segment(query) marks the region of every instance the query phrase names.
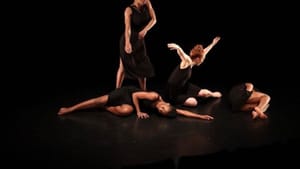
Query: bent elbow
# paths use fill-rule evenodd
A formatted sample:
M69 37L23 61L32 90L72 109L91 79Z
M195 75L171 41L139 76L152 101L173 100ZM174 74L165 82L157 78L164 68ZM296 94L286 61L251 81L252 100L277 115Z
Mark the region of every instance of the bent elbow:
M155 25L157 23L157 19L155 18L154 17L152 23L153 21L153 25Z

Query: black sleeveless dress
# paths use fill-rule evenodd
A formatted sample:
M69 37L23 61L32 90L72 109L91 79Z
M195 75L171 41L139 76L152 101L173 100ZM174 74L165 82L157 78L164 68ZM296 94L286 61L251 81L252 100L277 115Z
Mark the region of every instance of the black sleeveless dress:
M246 86L245 83L239 83L241 84L234 85L230 90L228 96L229 103L234 113L235 112L239 112L241 108L246 102L251 95L252 93L252 91L250 92L246 90Z
M132 95L134 92L143 91L142 89L138 88L135 86L123 86L125 87L118 88L108 93L108 100L105 106L119 106L123 104L127 104L133 106L134 108L134 104L132 99ZM153 104L154 104L155 100L151 101L146 99L143 99L139 100L139 103L141 111L149 113L155 113L159 115L162 115L158 111ZM164 117L173 118L177 116L176 110L177 109L173 108L172 109L167 115L163 115Z
M145 4L139 11L135 6L129 6L132 10L131 21L131 36L130 40L132 47L132 53L129 54L125 52L124 48L125 46L125 39L124 32L120 39L120 55L125 71L125 77L127 78L134 79L147 77L153 77L155 74L154 68L148 56L144 39L140 39L138 38L138 34L148 23L150 19L149 11L148 10L146 6Z
M105 106L118 106L123 104L127 104L133 106L134 106L132 98L132 95L134 92L143 91L142 89L138 88L135 86L123 86L125 87L118 88L108 93L108 100ZM153 101L143 99L139 101L140 107L140 108L145 109L152 109L153 107Z
M190 97L192 97L196 98L201 88L193 84L188 81L191 77L192 73L192 67L188 67L184 69L180 69L180 65L178 65L173 71L169 77L166 88L166 96L168 100L169 101L173 104L178 105L183 105L186 100Z
M108 100L105 106L118 106L124 104L132 105L133 107L132 94L133 93L139 91L141 91L142 90L134 86L123 86L125 87L118 88L114 90L109 93L108 94Z

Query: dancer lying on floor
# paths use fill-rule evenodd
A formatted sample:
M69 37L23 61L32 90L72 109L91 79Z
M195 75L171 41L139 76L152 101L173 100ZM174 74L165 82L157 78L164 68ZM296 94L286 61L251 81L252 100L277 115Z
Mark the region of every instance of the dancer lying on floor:
M271 99L269 95L255 89L253 84L251 83L242 83L240 84L235 85L230 89L229 94L229 102L233 111L236 112L240 111L247 112L251 112L252 116L253 119L260 118L260 119L264 119L268 118L266 114L265 113L269 106L270 99Z
M176 108L171 105L168 102L164 101L160 94L154 91L144 91L136 87L130 86L123 86L125 87L118 88L104 95L84 101L69 107L63 107L59 109L58 115L63 115L80 110L84 109L97 108L102 108L116 115L121 116L127 116L131 114L136 111L138 118L143 119L149 118L149 114L142 111L142 110L146 109L149 111L153 111L153 110L157 112L161 115L167 117L176 117L177 114L182 115L188 117L201 119L208 120L212 120L213 116L197 114L187 110Z

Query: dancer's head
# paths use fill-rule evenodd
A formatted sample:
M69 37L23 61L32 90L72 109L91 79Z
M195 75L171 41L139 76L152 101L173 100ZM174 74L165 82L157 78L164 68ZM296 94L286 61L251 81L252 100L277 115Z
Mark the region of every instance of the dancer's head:
M196 44L190 51L190 56L193 61L194 62L198 65L199 65L203 62L204 52L203 45L199 44Z

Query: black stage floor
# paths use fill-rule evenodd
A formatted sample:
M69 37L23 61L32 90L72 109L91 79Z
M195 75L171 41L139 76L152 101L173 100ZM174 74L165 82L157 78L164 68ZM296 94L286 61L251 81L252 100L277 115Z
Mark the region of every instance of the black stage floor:
M207 121L188 118L179 116L175 119L169 119L160 117L155 114L150 114L150 119L137 119L135 115L127 117L119 117L101 110L86 110L59 117L56 114L60 106L67 106L89 98L104 94L109 88L99 89L101 87L81 90L60 91L59 95L53 94L47 99L37 101L30 106L17 107L18 112L7 120L16 122L15 130L10 130L9 137L9 143L5 146L4 151L10 166L19 165L31 168L151 168L199 168L204 165L211 166L258 166L269 166L270 164L290 166L299 165L293 156L299 153L299 98L276 87L267 90L272 97L267 114L270 117L266 120L252 120L250 114L233 114L228 107L226 97L227 88L222 89L223 97L220 99L203 101L194 111L203 114L210 114L216 118L212 121Z

